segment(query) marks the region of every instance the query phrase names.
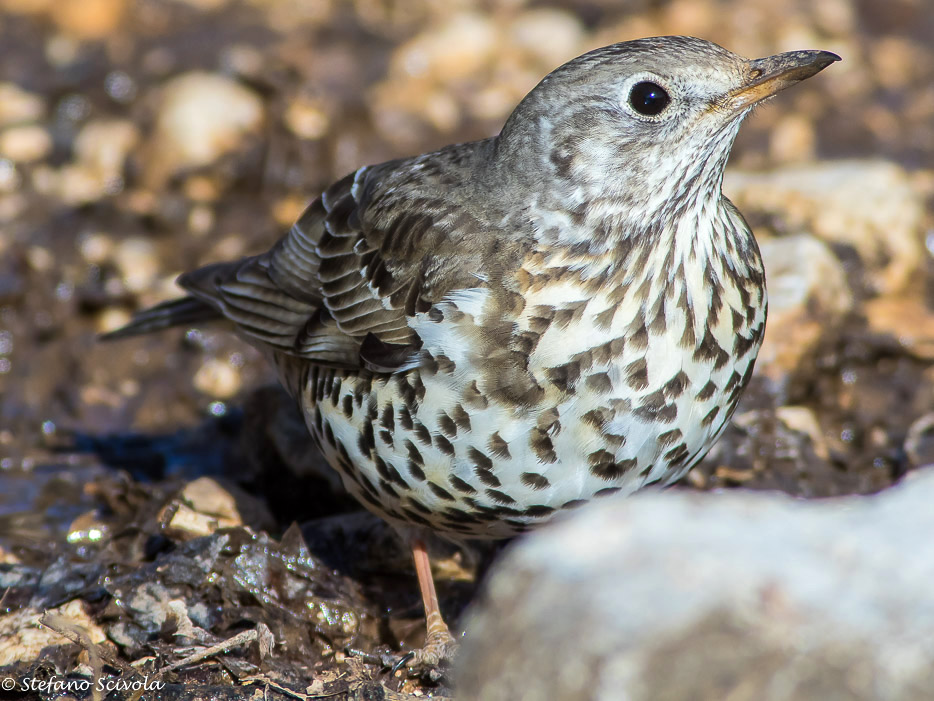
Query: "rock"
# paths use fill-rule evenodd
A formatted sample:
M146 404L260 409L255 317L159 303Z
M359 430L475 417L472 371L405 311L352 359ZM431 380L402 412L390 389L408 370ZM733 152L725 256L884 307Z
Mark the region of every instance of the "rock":
M150 185L157 185L177 172L209 164L222 155L240 147L245 136L258 130L264 118L263 100L255 92L236 81L219 74L195 71L173 78L164 86L155 131L149 145L145 174Z
M126 159L138 143L139 135L137 128L128 120L103 119L91 121L84 125L76 137L73 148L75 161L59 168L43 167L37 169L34 175L34 184L37 190L49 195L53 195L69 205L78 206L118 193L123 189L123 170Z
M0 668L22 661L34 661L42 654L47 655L53 654L54 648L73 644L69 639L45 626L40 625L39 620L44 617L50 616L56 627L80 631L84 639L94 643L103 643L107 636L88 614L83 601L75 599L62 606L47 610L38 609L31 607L0 615ZM3 690L9 690L8 686L3 686Z
M914 468L934 465L934 413L927 413L913 422L909 428L904 443L904 450L911 464Z
M229 399L238 393L242 385L242 379L240 371L229 363L215 358L211 358L206 360L198 370L193 378L193 384L196 389L206 395L219 399Z
M32 122L42 118L46 110L46 106L42 97L24 90L14 83L4 82L0 84L0 126L12 125Z
M827 245L815 237L803 234L799 235L762 239L759 243L765 267L769 301L769 311L764 342L756 366L756 372L780 386L786 383L789 376L815 348L824 335L838 325L844 315L853 309L853 298L843 266Z
M405 44L396 51L391 61L390 74L397 77L431 78L441 81L455 81L475 73L495 58L499 33L492 19L482 15L470 13L460 13L450 16L442 25L432 27Z
M928 536L934 528L934 471L927 471L878 496L801 503L783 496L734 492L714 495L683 492L647 493L625 500L607 498L525 538L496 566L477 605L468 616L465 639L459 659L459 699L633 700L672 699L766 701L816 699L909 701L929 697L934 685L934 588L934 541Z
M120 242L114 249L114 262L127 289L132 292L139 293L149 290L154 285L159 273L160 265L154 244L150 240L140 237L131 237Z
M915 186L904 169L890 162L853 160L785 167L765 173L728 171L724 181L724 191L747 216L758 213L777 218L791 231L806 231L830 243L851 246L858 254L867 271L867 281L878 293L890 293L904 290L918 274L925 257L923 234L925 219L924 195Z
M508 39L513 45L528 53L541 63L543 70L548 71L582 53L586 35L585 29L579 19L567 11L549 8L534 8L521 13L510 25Z
M881 297L868 301L863 308L869 329L876 333L890 335L909 353L920 359L928 361L934 360L934 316L922 299L915 296L902 295L893 297Z
M22 126L11 127L0 133L0 156L18 163L28 163L42 160L50 154L53 146L51 136L43 127L36 125L26 125Z
M166 510L172 508L173 512L166 526L174 536L188 539L212 534L219 528L230 528L244 525L234 496L217 482L209 477L202 477L187 484L179 494L177 499L164 509L160 517L161 522L167 514Z
M139 132L135 125L128 120L110 119L92 120L83 126L75 139L74 150L77 161L98 173L102 180L120 178L127 158L139 142Z
M292 99L284 115L284 121L291 132L300 138L311 140L319 139L325 136L330 126L330 119L326 109L320 100L315 100L306 96L300 96Z

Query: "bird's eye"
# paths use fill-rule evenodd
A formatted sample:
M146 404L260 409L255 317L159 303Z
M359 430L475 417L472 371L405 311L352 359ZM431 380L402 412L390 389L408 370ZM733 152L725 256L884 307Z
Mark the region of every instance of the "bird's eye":
M655 116L661 113L671 101L669 94L658 84L648 81L643 81L634 85L629 95L629 102L633 109L640 114L648 116Z

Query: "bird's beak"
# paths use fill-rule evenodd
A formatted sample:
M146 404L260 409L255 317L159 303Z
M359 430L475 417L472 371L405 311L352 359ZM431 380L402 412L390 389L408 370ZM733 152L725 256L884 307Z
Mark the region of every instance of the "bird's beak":
M835 54L827 51L815 50L802 50L789 52L749 61L745 84L727 94L726 107L731 111L739 112L760 102L795 84L816 74L832 63L842 59Z

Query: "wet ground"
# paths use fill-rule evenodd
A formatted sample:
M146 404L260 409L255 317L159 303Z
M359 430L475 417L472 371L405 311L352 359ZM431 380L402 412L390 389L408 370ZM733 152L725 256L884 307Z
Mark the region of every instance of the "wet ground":
M731 164L749 171L838 158L884 158L906 169L931 220L934 144L934 5L920 1L811 3L729 2L599 2L300 0L0 0L0 564L0 637L24 654L0 657L0 666L19 678L162 676L164 699L202 689L204 698L236 698L263 689L268 698L323 694L363 695L432 689L388 674L376 655L419 644L420 604L407 557L380 523L360 514L313 452L295 411L256 352L223 332L206 329L100 344L95 335L123 323L134 309L168 298L175 274L194 265L264 250L326 183L362 165L494 133L516 101L552 67L592 47L639 36L676 32L704 36L750 56L797 48L833 49L845 61L756 112L738 139ZM757 375L723 441L680 488L776 489L808 498L879 491L916 467L934 462L934 385L928 329L932 276L928 252L897 290L880 290L853 246L831 245L856 300L847 314L822 321L821 332L806 354ZM79 601L90 632L56 648L11 637L35 626L36 614ZM456 553L443 560L442 604L454 617L469 600L479 555ZM913 309L904 336L874 322L868 305L888 296ZM774 213L745 210L754 226L778 238L789 233ZM204 127L198 111L223 104L211 127ZM197 655L233 638L229 651ZM68 626L49 618L49 626L68 635Z

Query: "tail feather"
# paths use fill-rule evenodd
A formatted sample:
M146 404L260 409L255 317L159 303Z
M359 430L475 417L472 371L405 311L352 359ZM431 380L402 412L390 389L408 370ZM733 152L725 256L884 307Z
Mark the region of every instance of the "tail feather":
M205 302L191 296L167 301L136 313L133 318L128 324L113 331L100 335L99 340L109 341L158 331L177 326L192 325L216 321L224 318L219 311Z

